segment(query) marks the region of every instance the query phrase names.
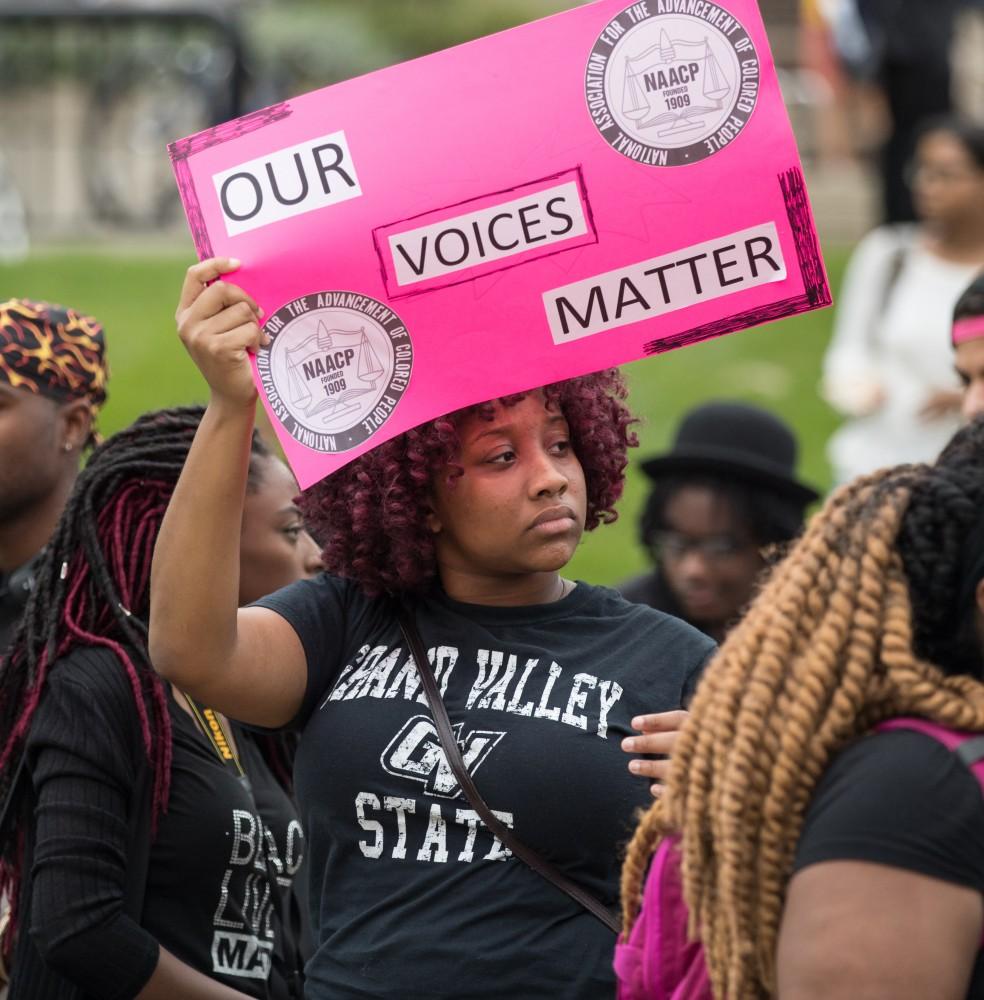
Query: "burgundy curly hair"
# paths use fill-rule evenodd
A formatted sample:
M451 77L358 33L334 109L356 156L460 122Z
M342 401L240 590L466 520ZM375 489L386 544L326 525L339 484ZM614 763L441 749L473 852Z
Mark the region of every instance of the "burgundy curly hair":
M434 475L450 465L449 482L464 473L454 463L460 451L459 426L474 412L491 421L496 402L511 407L530 394L522 393L461 409L421 425L378 446L304 492L299 503L308 528L323 543L325 567L330 574L353 579L367 595L424 590L437 576L434 536L428 526ZM587 493L586 531L617 519L614 505L622 494L628 449L639 443L630 426L636 422L623 402L627 394L623 378L615 368L541 387L548 405L563 413L569 425L572 445L584 471Z

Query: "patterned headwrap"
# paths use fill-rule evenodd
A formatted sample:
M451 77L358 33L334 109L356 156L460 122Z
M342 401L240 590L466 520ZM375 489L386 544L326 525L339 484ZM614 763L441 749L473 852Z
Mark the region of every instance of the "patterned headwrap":
M105 402L109 371L105 355L105 339L102 325L94 318L60 306L23 299L12 299L0 303L0 379L13 387L25 389L33 393L64 401L88 397L95 411Z

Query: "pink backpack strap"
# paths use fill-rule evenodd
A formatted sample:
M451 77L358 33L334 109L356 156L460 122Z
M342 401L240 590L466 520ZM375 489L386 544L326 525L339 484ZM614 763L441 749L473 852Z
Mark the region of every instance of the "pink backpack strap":
M664 994L659 991L653 975L653 962L663 945L662 934L661 893L662 883L667 873L667 863L671 861L670 846L677 838L665 838L660 844L650 866L645 884L641 909L628 939L616 945L614 965L618 982L617 1000L663 1000Z
M875 727L877 731L914 730L935 739L957 755L960 760L968 767L977 779L984 795L984 734L954 730L923 719L912 717L900 717L882 723Z
M701 945L687 938L689 912L684 899L680 867L679 839L676 835L663 838L651 863L645 887L641 912L628 940L616 946L615 966L618 982L618 1000L712 1000L711 988Z
M967 732L950 729L927 720L915 717L900 717L879 724L875 728L878 732L905 730L914 730L935 739L957 755L960 760L965 764L977 780L984 796L984 734L977 732ZM984 951L984 933L979 947Z

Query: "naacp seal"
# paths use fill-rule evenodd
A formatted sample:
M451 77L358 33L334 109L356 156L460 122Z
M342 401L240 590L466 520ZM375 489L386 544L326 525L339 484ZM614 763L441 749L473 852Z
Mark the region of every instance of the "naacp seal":
M386 423L409 385L413 360L413 345L405 325L389 307L369 296L347 291L324 291L299 297L280 308L264 325L273 342L257 354L259 376L274 412L291 436L307 447L323 453L343 452L363 443Z
M754 111L759 90L760 65L752 40L743 25L729 12L709 0L648 0L635 3L609 21L593 46L586 67L585 88L588 111L602 136L616 151L637 162L654 166L677 166L697 162L720 151L741 133Z

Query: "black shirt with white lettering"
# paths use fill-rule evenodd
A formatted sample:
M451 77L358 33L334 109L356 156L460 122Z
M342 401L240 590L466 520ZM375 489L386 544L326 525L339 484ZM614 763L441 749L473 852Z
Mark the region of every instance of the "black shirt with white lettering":
M303 706L294 724L303 730L294 778L308 841L316 952L307 969L307 996L316 1000L359 998L592 998L613 996L613 933L592 916L508 853L475 816L446 763L419 680L388 601L366 599L351 582L323 576L293 585L258 602L290 622L305 648L309 677ZM611 590L581 584L555 604L511 608L466 605L437 594L419 602L416 622L429 653L467 764L488 804L524 841L611 906L616 905L620 857L642 807L651 801L647 780L630 775L620 744L636 714L678 708L688 699L713 642L690 627L651 609L630 604Z
M29 928L51 968L91 997L118 1000L137 996L156 966L160 945L191 966L253 998L285 997L285 943L278 921L303 854L303 838L295 808L268 768L252 733L233 728L248 786L220 760L188 714L168 698L173 739L170 798L150 851L142 922L138 926L123 910L132 791L136 782L136 764L145 755L135 705L123 667L110 650L85 648L74 651L54 666L31 728L28 744L29 763L37 800ZM281 901L276 905L271 893L274 882Z

